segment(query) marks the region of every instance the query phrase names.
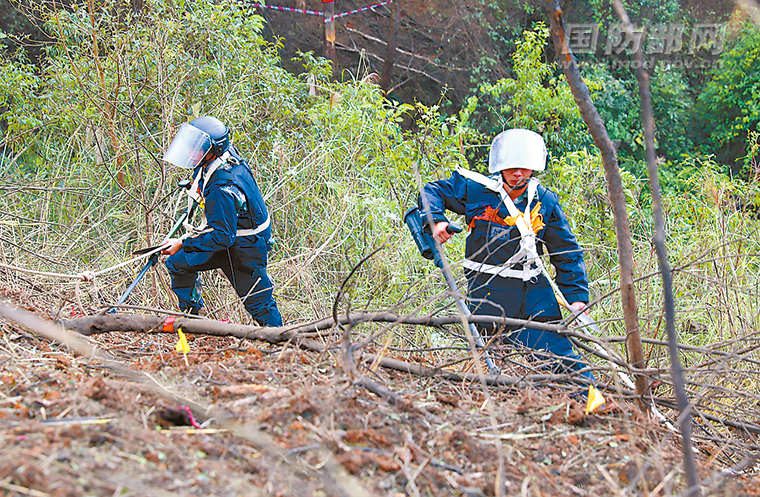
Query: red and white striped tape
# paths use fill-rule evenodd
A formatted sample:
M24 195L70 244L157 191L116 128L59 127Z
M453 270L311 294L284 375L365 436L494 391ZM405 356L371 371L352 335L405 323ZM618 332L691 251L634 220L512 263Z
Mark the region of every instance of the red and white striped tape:
M258 7L271 9L275 10L292 12L313 15L324 16L324 12L318 11L308 10L281 6L267 5L261 4L257 2L247 2L248 5Z
M395 0L386 0L375 4L360 8L335 15L330 18L325 18L324 22L330 22L338 18L352 14L376 8L393 2Z
M266 5L254 1L245 2L250 6L272 9L275 10L292 12L313 15L324 16L324 12L280 6ZM368 6L337 14L329 18L325 18L323 22L331 22L338 18L364 11L373 9L393 2L395 0L387 0Z

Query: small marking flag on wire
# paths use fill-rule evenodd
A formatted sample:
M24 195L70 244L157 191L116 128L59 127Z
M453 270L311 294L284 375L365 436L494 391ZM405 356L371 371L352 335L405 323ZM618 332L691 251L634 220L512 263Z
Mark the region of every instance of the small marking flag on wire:
M190 351L186 336L180 327L178 330L179 339L175 346L175 350L183 354L186 365L189 365L187 358L187 355Z

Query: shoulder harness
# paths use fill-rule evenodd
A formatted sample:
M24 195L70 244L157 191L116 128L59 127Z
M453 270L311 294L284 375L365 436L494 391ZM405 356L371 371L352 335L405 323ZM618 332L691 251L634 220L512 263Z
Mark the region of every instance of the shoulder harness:
M520 212L504 188L503 181L485 176L479 173L462 168L456 168L457 172L466 178L475 181L488 189L498 194L510 213L516 220L515 224L521 234L519 250L502 265L492 265L479 262L466 258L462 266L467 269L487 274L495 275L506 278L514 278L529 281L544 272L543 263L536 249L536 234L533 230L530 216L531 206L536 194L539 181L533 177L528 181L527 204L524 212ZM522 264L522 269L513 269L518 264Z
M201 190L200 185L201 180L204 180L204 185L208 185L212 177L219 167L235 160L227 150L222 156L217 158L206 168L200 168L193 180L191 187L187 191L188 198L187 209L188 213L195 202L203 209L201 221L197 226L193 226L189 221L189 219L184 221L183 225L187 231L183 238L195 236L212 231L212 228L208 228L208 224L205 212L205 198ZM236 233L236 237L258 235L270 227L271 221L268 213L265 221L252 229L238 229Z

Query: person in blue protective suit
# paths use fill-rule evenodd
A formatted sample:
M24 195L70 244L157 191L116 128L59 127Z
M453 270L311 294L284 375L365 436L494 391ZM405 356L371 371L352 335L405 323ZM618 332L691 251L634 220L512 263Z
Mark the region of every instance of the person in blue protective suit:
M215 117L203 116L181 126L165 154L164 160L181 168L194 168L194 179L188 193L203 209L203 219L199 227L185 226L191 230L184 238L167 240L169 246L162 253L169 255L165 263L171 277L172 290L177 295L181 310L196 315L203 306L198 272L219 268L223 271L243 301L246 309L259 324L265 326L282 326L282 319L272 292L272 283L266 271L268 250L271 237L270 218L260 190L248 166L231 144L228 127Z
M435 239L444 244L452 235L447 229L449 223L445 215L446 209L464 216L470 230L466 243L464 267L468 285L468 304L474 314L501 316L545 322L556 321L562 318L558 303L539 256L546 250L556 271L556 283L572 309L577 312L585 312L589 296L587 275L582 252L555 193L539 184L532 174L545 169L547 153L543 138L537 133L522 128L503 131L493 140L489 154L489 177L462 168L455 170L449 179L434 181L425 185L420 199L423 220L431 219L430 228ZM508 340L515 345L532 349L532 356L560 358L552 363L556 372L574 372L586 367L575 352L569 339L555 333L527 328L509 329ZM485 334L493 334L495 327L482 327ZM591 372L583 371L583 376L593 380Z

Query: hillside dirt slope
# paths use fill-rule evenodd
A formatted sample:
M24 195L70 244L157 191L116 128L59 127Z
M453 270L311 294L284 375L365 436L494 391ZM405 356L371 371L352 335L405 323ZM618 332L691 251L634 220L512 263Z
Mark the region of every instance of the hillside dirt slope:
M510 390L485 389L479 384L457 384L390 371L363 372L413 404L405 409L394 407L371 392L347 381L337 356L312 353L290 345L278 347L227 338L192 336L187 361L175 349L174 335L111 333L89 338L97 347L109 351L120 363L153 382L147 386L108 369L89 357L77 356L6 319L0 322L0 481L4 495L254 495L303 496L365 495L493 495L499 477L507 495L673 495L684 489L679 447L670 433L641 414L635 406L612 401L589 416L576 401L540 385ZM709 495L760 495L760 482L741 475L715 478L706 489ZM181 404L156 393L156 386L192 402L231 414L232 424L207 418L206 411L197 409L191 418ZM700 447L701 478L718 475L708 448ZM5 290L3 298L41 315L32 298ZM413 360L425 364L422 353Z
M507 43L514 43L518 35L491 32L489 26L497 24L494 10L472 2L458 2L407 0L396 0L392 2L352 0L334 1L335 14L348 14L336 20L336 53L334 73L339 80L360 79L371 73L382 75L390 41L395 35L396 48L393 73L389 87L391 97L406 102L422 101L430 106L441 100L442 91L455 106L462 105L472 86L473 70L487 71L493 82L507 75L510 69L503 59L508 58L498 52ZM301 73L300 62L291 60L299 53L311 51L320 56L325 54L323 19L319 16L250 6L251 10L265 19L264 37L281 41L282 67ZM504 6L502 12L514 19L515 25L522 27L542 18L542 9L528 15L520 6ZM323 5L317 0L280 0L269 5L323 12ZM394 31L393 12L396 8L399 27ZM351 12L381 3L377 8Z

